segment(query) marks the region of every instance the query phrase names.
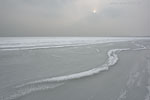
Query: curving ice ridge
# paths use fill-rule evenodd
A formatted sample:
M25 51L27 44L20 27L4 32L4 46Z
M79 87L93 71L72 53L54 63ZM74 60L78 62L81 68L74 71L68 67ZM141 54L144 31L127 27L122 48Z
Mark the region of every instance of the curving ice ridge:
M18 86L16 86L16 88L20 88L25 86L38 84L46 82L59 82L68 80L77 79L93 75L98 73L102 71L108 70L110 66L112 66L117 63L118 59L118 57L116 53L117 52L128 50L130 49L128 48L125 48L121 49L115 49L109 50L107 54L108 56L108 61L106 63L99 67L91 69L91 70L86 71L82 72L69 75L54 77L40 80L26 83Z

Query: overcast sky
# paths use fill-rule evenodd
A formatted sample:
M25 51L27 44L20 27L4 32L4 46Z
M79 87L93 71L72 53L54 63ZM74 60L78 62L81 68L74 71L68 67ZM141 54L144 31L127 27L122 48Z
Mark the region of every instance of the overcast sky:
M0 0L0 36L150 36L150 0Z

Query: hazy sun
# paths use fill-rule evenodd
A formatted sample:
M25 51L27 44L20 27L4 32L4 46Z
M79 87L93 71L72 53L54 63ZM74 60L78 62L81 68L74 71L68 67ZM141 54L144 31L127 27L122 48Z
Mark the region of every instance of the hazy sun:
M95 14L97 12L96 9L93 9L92 13L93 12Z

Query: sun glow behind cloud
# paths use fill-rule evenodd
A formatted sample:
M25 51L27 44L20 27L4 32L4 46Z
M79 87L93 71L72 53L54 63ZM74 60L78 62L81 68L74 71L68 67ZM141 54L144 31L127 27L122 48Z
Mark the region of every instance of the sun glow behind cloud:
M92 12L95 14L97 13L97 10L95 9L94 8Z
M71 23L75 23L83 19L88 17L89 16L94 13L95 14L102 11L108 4L108 1L106 0L74 0L74 1L66 3L65 7L62 9L63 15L65 19L66 17L66 21L65 22L69 24L67 25L73 24Z

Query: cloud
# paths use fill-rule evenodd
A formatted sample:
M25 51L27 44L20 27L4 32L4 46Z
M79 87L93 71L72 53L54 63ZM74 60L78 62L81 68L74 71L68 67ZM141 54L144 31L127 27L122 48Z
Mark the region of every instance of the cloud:
M0 36L132 36L144 36L149 35L150 30L149 29L150 13L149 15L150 4L148 0L137 0L137 3L133 0L127 0L126 2L121 0L0 0ZM97 9L97 13L93 15L92 10Z

